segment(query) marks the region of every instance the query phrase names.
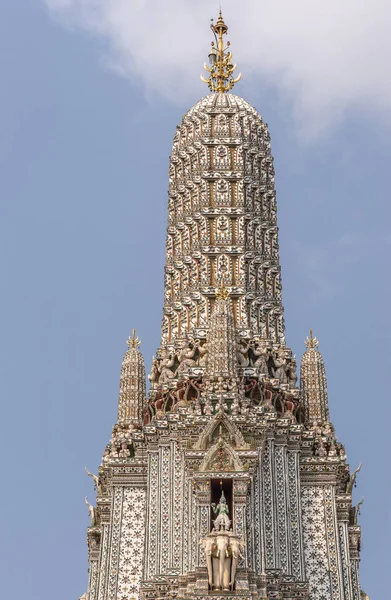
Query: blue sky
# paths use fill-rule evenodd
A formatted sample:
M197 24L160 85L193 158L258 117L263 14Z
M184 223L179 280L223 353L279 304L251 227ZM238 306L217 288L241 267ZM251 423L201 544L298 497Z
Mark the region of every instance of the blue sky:
M190 11L195 25L185 34L181 24L190 9L188 3L168 2L179 20L175 27L180 44L171 37L172 18L167 20L168 36L146 44L148 18L160 30L156 5L140 0L128 28L122 29L122 0L106 1L114 12L102 14L102 1L55 0L3 0L0 23L0 62L2 78L0 93L0 240L2 321L0 347L3 457L0 565L3 596L44 600L77 598L85 591L87 580L86 528L89 522L83 496L94 499L92 481L84 474L84 466L95 472L115 419L120 367L126 338L136 326L148 368L159 341L163 288L168 159L173 135L180 118L206 91L198 76L208 50L208 19L216 13L216 4L203 1ZM286 47L287 20L270 14L270 30L264 29L265 47L259 46L253 56L243 38L247 18L254 22L256 2L244 1L245 11L236 17L231 0L226 5L233 52L244 79L234 90L255 105L270 127L275 164L287 342L300 358L309 328L319 337L327 371L331 414L340 440L345 444L351 468L363 462L354 499L365 498L360 521L363 529L361 573L362 587L376 600L387 598L385 574L390 563L390 468L388 458L388 406L390 362L390 203L389 199L391 83L385 65L391 56L382 31L389 14L379 0L376 20L351 16L351 22L342 15L338 22L343 34L330 38L330 26L317 30L318 46L306 56L305 46L278 53L278 43ZM311 25L304 0L298 8L305 26Z

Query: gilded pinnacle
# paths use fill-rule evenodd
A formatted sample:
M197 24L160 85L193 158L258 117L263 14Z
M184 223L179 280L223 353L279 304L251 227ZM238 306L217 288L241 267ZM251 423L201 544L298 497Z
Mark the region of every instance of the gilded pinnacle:
M305 342L304 342L307 348L316 348L319 344L319 342L316 337L313 337L313 331L311 328L310 332L310 336L306 338Z
M136 348L140 347L141 343L141 340L137 337L136 336L136 331L134 328L132 331L132 337L129 337L126 342L129 348Z
M228 50L230 42L224 47L223 35L227 34L228 28L223 19L221 9L216 24L210 24L215 37L215 42L211 42L211 49L208 56L209 58L210 67L204 64L204 67L209 74L208 79L201 75L201 80L208 84L210 91L219 93L228 92L241 78L241 73L235 79L232 73L236 70L236 65L232 64L232 53Z

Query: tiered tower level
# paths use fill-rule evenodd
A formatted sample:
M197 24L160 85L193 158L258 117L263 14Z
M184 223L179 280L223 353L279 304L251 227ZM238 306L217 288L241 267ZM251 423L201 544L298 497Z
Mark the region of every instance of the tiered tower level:
M300 387L297 383L296 361L285 341L273 163L267 126L252 106L229 91L236 82L231 54L223 42L227 29L221 14L212 28L216 40L210 51L207 82L211 91L185 115L175 135L170 163L168 219L162 336L149 376L150 390L146 396L145 366L135 333L129 341L121 372L118 418L97 475L91 475L97 494L96 508L87 502L91 523L88 529L89 579L86 600L207 600L239 596L245 600L361 600L368 597L360 588L358 572L361 534L358 519L361 502L352 506L352 492L360 466L350 475L344 447L336 438L329 414L325 369L316 338L309 334L301 364Z

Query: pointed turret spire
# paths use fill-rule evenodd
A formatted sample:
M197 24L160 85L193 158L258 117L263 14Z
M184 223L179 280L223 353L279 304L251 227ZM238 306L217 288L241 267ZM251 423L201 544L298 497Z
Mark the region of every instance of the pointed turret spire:
M141 342L136 336L135 330L133 330L132 337L127 340L128 349L124 356L122 364L120 380L120 392L118 402L118 424L123 425L141 425L142 421L142 414L146 393L145 366L143 357L139 349Z
M302 397L305 410L306 420L310 422L329 422L328 394L327 393L327 383L324 362L321 354L318 349L318 342L317 338L313 336L312 330L310 330L310 336L305 340L306 350L303 355L301 363L301 379L300 381Z

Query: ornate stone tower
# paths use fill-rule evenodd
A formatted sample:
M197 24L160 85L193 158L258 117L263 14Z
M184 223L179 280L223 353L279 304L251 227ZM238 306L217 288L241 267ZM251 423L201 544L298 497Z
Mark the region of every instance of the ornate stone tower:
M89 566L88 600L196 600L239 596L244 600L361 600L358 574L360 544L359 505L352 507L352 490L359 468L350 475L343 445L337 441L329 416L325 368L312 331L301 363L301 382L298 388L295 357L286 345L283 315L273 163L267 126L253 107L229 91L236 82L232 57L223 40L227 30L221 14L212 28L215 40L210 51L207 82L211 91L185 115L175 134L170 162L168 216L162 338L149 376L150 390L146 397L144 363L134 333L122 364L118 418L97 475L92 475L97 493L96 509L88 503L91 522L88 532Z

